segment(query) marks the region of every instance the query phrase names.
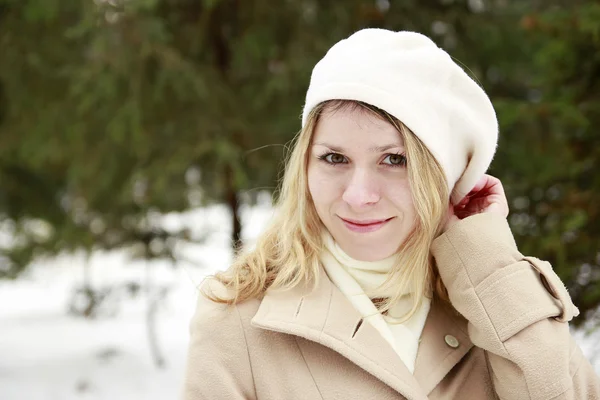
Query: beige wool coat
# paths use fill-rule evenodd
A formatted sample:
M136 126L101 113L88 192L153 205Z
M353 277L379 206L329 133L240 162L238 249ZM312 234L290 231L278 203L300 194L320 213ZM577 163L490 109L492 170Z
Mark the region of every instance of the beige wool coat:
M183 395L184 400L217 399L301 400L402 399L420 400L431 399L501 399L505 400L600 399L600 385L598 377L570 335L568 321L578 313L563 285L548 263L520 255L505 218L490 214L479 214L460 221L433 243L432 250L444 282L448 289L452 307L434 298L420 341L414 374L410 373L394 351L373 326L366 322L324 273L314 292L302 286L286 291L268 291L264 298L251 300L230 308L211 302L200 295L196 313L191 324L191 337ZM205 284L204 289L223 290L214 283Z

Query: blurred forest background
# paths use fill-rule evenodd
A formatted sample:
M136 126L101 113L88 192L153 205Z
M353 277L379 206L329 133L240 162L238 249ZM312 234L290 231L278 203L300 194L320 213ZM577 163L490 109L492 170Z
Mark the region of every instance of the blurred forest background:
M184 229L168 231L156 223L157 215L225 203L232 217L232 245L239 244L241 229L239 211L242 204L253 204L259 192L275 192L285 145L300 128L300 115L312 67L333 43L366 26L419 31L429 36L454 57L480 82L493 100L501 125L500 145L491 172L503 181L512 207L510 221L522 252L549 260L568 287L583 316L577 322L596 319L600 296L600 23L600 1L596 0L151 0L0 0L0 231L12 239L0 243L0 278L15 279L38 257L76 251L129 249L133 257L177 259L174 242L203 240Z

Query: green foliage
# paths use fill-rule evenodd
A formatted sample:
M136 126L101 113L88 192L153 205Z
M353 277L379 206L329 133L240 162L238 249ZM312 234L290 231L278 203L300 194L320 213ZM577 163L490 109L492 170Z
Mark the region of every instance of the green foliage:
M4 231L17 239L2 244L5 260L0 275L15 276L37 255L76 249L111 248L143 244L143 257L170 256L174 237L187 237L188 232L165 232L153 223L155 213L183 210L212 202L226 203L235 213L241 198L252 201L257 189L275 190L285 145L299 128L299 118L312 67L334 42L363 27L415 30L427 34L447 50L486 90L495 103L501 126L500 146L491 170L506 186L512 208L510 220L522 252L550 260L570 289L577 304L591 319L600 301L599 267L600 205L599 145L600 99L600 5L597 1L433 0L395 2L354 0L335 2L308 0L273 2L257 0L121 0L99 1L47 0L0 0L0 217Z
M522 109L527 112L520 117L520 122L528 124L527 134L538 144L528 142L528 157L538 165L520 163L513 170L522 174L522 181L514 190L516 196L525 196L533 200L522 210L529 218L527 228L519 239L522 249L550 260L567 285L581 310L593 316L600 301L599 283L600 243L600 176L596 173L600 168L600 151L597 146L600 136L597 126L600 122L600 17L600 5L596 2L577 2L529 15L528 31L538 45L531 64L536 72L532 77L533 84L540 94L538 103Z

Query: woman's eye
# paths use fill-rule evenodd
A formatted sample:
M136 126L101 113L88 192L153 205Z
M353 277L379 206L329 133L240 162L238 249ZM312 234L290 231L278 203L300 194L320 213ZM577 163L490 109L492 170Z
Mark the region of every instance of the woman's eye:
M342 155L338 153L329 153L331 154L327 154L324 158L326 161L332 164L337 164L344 163L345 161L345 157Z
M385 158L384 163L394 166L402 166L406 165L406 161L407 161L405 156L401 154L390 154Z

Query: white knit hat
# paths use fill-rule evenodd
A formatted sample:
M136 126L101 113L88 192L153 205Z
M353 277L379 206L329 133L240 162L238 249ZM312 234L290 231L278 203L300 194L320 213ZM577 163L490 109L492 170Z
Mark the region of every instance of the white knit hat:
M455 205L471 190L490 165L497 146L498 125L494 109L484 90L457 65L448 54L427 37L419 33L403 31L395 32L382 29L363 29L334 45L313 69L302 117L303 127L310 111L321 102L336 99L362 101L386 111L404 123L424 143L441 165L445 173L452 201Z

